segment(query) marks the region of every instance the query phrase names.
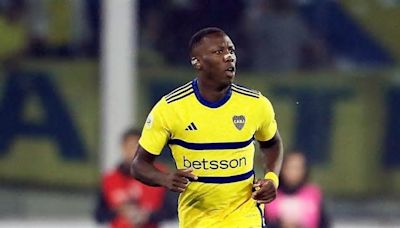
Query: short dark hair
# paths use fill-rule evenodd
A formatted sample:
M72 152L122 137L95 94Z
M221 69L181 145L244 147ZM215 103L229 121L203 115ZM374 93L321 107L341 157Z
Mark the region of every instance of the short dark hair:
M216 33L226 34L222 29L215 27L206 27L208 28L204 28L195 33L191 38L189 42L189 53L191 54L193 49L205 36Z
M129 129L125 130L121 137L121 143L124 143L128 138L132 136L136 136L140 137L141 135L141 131L139 129L135 128L131 127L133 128L127 128Z

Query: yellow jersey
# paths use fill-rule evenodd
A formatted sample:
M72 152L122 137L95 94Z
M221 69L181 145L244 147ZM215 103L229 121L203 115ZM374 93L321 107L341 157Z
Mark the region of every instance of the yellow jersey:
M254 140L267 141L273 137L277 130L277 126L272 105L260 92L234 84L231 85L224 98L216 102L210 102L201 97L196 79L165 95L153 108L147 118L139 143L143 148L152 154L159 156L165 144L169 144L177 169L193 168L193 174L199 177L197 181L191 181L184 192L180 194L178 210L180 227L202 228L211 227L264 227L263 210L251 197L254 174L253 168L254 160Z

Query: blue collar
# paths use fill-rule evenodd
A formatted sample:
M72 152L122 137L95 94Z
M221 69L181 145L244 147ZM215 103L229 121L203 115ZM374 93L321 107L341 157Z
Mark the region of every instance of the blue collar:
M204 99L201 95L199 90L198 85L197 79L192 80L192 84L194 91L196 97L200 103L210 108L217 108L223 105L228 101L231 96L232 92L230 86L227 92L223 98L219 100L214 102L210 102Z

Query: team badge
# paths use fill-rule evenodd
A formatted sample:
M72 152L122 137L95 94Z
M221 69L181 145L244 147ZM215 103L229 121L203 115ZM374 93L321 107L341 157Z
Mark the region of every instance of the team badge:
M146 128L151 128L152 127L153 119L152 115L150 114L149 114L146 120L145 125Z
M246 121L245 116L241 115L237 116L236 115L232 117L232 120L235 126L238 130L240 130L244 127L245 121Z

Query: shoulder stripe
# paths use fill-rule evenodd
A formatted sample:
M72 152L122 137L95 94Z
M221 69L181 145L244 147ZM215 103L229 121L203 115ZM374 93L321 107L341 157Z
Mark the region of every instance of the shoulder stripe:
M168 104L181 99L194 93L194 92L192 89L190 92L183 95L175 98L176 99L171 99L167 100L167 102Z
M242 86L236 85L237 84L232 84L233 87L238 89L241 90L251 93L257 94L261 93L259 91L255 90Z
M233 87L231 88L234 89L236 91L237 91L248 94L253 95L258 97L260 94L260 93L251 92L237 88Z
M196 150L215 150L234 149L238 149L243 148L249 145L253 142L254 138L248 139L250 140L239 142L231 142L211 143L194 143L188 142L178 139L173 139L168 141L168 144L174 145L178 145L187 149Z
M248 93L241 90L239 90L235 88L232 87L232 91L233 91L240 94L247 96L253 97L255 98L259 98L259 95L258 94Z
M238 175L231 176L225 177L201 177L201 176L196 180L191 180L191 181L207 183L229 183L241 181L245 180L251 177L255 174L253 169L251 171Z
M177 92L181 90L191 86L192 84L192 82L189 82L175 89L169 93L165 96L167 98L171 96Z
M178 93L171 95L173 96L166 97L167 102L168 101L174 99L182 94L183 94L191 90L193 91L193 88L191 87L187 87L189 88L183 89L178 91Z

